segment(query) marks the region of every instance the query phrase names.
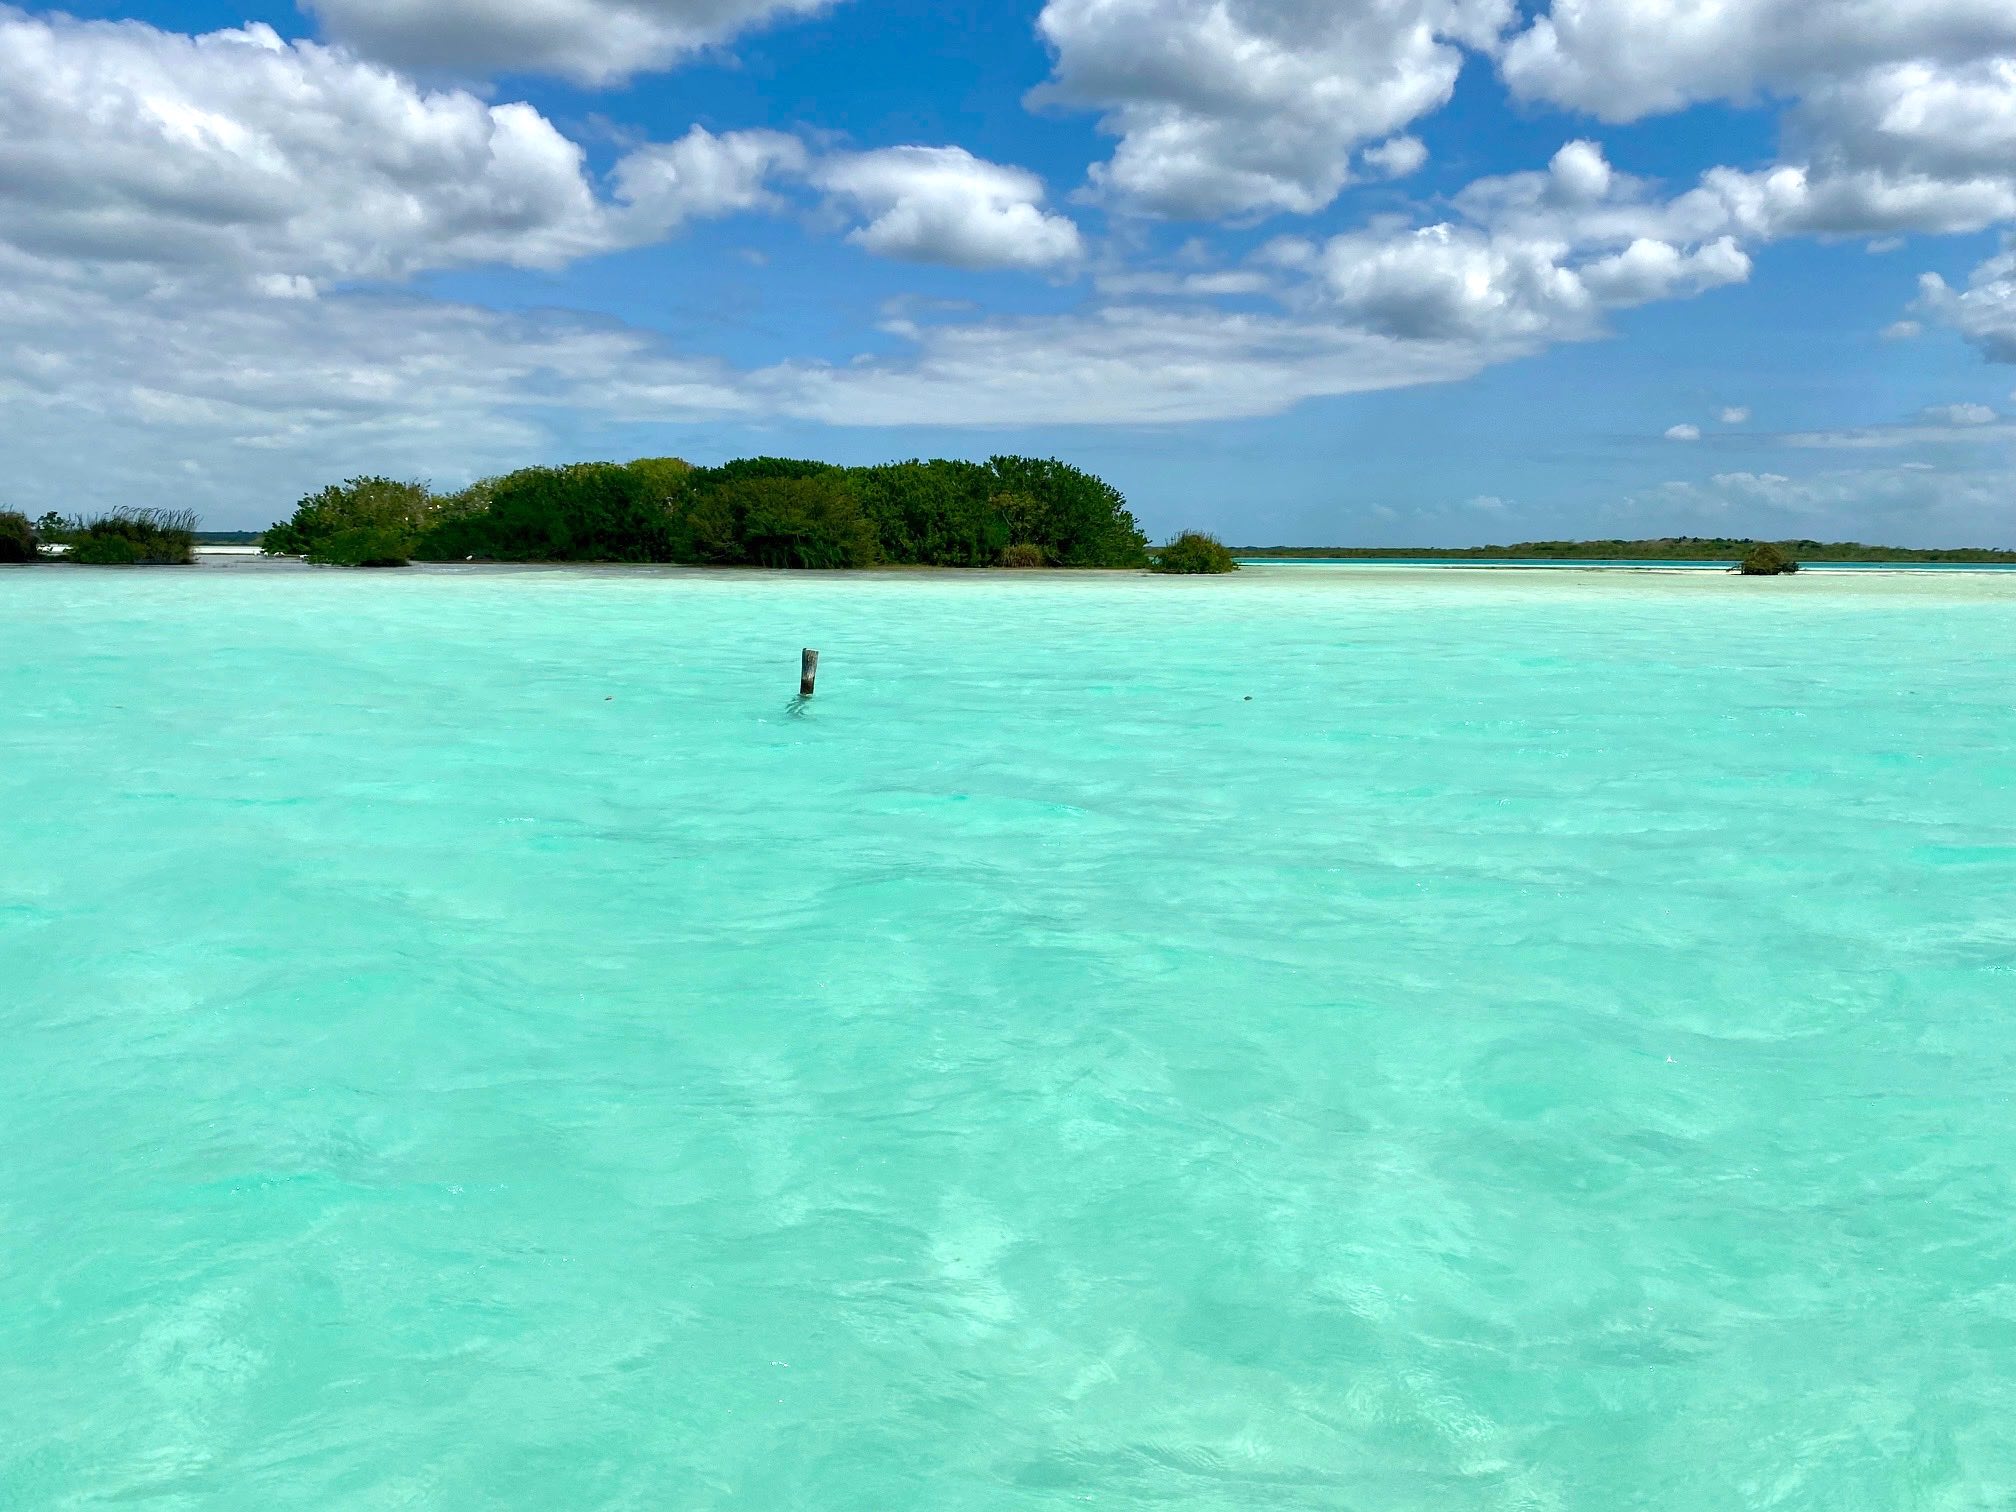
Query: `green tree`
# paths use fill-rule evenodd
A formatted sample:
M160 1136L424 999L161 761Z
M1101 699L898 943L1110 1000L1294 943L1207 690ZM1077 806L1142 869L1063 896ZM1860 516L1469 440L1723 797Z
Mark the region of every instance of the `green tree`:
M344 531L323 538L307 554L307 560L319 564L351 567L382 568L402 567L409 564L413 538L403 532L387 528L366 526Z
M1050 560L1059 566L1119 568L1148 566L1147 541L1118 490L1098 477L1059 460L997 455L989 462L996 481L995 493L1009 497L1004 503L1022 516L1020 523L1011 520L1014 540L1043 546Z
M289 520L275 524L264 533L260 548L269 555L311 555L328 540L347 532L366 530L399 537L407 550L434 518L435 500L425 484L365 474L328 487L301 499Z
M705 515L710 531L709 556L714 560L726 560L718 529L723 522L732 528L737 560L756 566L779 568L847 568L873 565L879 558L876 528L864 513L846 474L836 469L811 476L733 476L715 480L705 491Z
M434 533L422 543L422 555L430 557L476 555L508 560L591 561L673 561L673 515L643 475L611 462L522 469L495 482L488 511Z
M1010 527L993 499L993 476L986 466L962 460L912 460L848 470L864 513L874 522L881 558L890 562L969 567L993 564L1010 539Z
M639 458L623 465L642 479L660 501L668 504L678 499L684 491L687 480L694 470L690 463L678 457Z

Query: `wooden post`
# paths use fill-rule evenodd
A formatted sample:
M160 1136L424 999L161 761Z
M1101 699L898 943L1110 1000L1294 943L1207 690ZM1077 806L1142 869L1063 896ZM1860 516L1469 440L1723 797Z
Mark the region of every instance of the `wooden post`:
M800 698L808 698L814 695L818 664L820 653L816 650L807 648L802 651Z

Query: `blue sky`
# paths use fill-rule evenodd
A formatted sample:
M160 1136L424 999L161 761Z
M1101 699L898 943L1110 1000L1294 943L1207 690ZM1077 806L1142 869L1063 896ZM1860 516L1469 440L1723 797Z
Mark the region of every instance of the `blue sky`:
M1691 532L2016 545L2016 6L1987 0L1063 0L1011 5L952 0L317 0L302 6L153 3L0 10L0 440L12 462L0 500L33 513L133 502L193 504L215 528L261 526L327 479L370 470L455 483L533 461L674 453L704 462L763 451L865 461L912 455L1058 454L1113 479L1154 534L1200 525L1238 542L1428 544Z

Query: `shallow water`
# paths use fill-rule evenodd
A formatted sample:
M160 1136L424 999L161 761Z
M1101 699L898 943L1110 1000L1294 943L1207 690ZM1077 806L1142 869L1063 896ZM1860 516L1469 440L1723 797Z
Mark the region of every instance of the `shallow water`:
M0 574L0 1507L211 1509L1038 1509L1994 1509L2016 1502L2016 1034L2016 581L1983 577L1251 571L1232 581L897 574L843 578L556 571L371 573L34 569ZM819 696L792 710L800 646L823 650Z

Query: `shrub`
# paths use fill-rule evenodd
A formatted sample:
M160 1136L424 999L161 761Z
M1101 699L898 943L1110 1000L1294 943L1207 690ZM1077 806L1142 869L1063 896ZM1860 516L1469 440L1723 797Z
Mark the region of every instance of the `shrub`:
M193 563L197 517L192 511L130 509L115 511L92 519L68 521L63 530L70 547L65 560L91 565L181 565Z
M678 457L637 459L622 465L642 480L661 503L670 503L683 493L687 479L694 470L691 464Z
M613 463L586 463L565 466L522 469L496 482L488 512L470 522L483 548L453 554L489 556L504 560L587 561L673 561L673 515L645 476Z
M270 527L262 536L261 550L270 555L313 555L334 537L358 531L389 532L400 536L406 550L432 519L436 502L425 484L367 475L349 479L302 498L290 520Z
M1179 574L1219 574L1238 571L1239 565L1232 555L1215 537L1196 531L1185 531L1156 551L1152 570L1160 573Z
M1001 567L1015 569L1040 568L1047 566L1047 559L1042 547L1031 543L1018 543L1010 545L1003 550L1000 563Z
M14 563L31 562L37 559L37 532L25 515L11 511L0 511L0 563Z
M1018 561L1073 567L1146 566L1146 542L1119 492L1086 472L1054 460L998 456L989 463L940 459L848 468L806 459L755 456L704 469L665 456L628 462L528 468L438 497L421 485L367 475L303 498L293 517L265 532L263 550L326 561L347 560L365 546L377 556L427 560L636 561L828 568L890 562L979 567L1001 563L1012 545ZM332 542L353 532L367 533L333 551Z
M403 567L410 563L410 539L403 531L383 527L360 527L325 538L307 553L307 560L324 565L371 568Z
M1743 575L1784 575L1796 573L1799 569L1797 562L1779 546L1768 542L1759 542L1750 546L1739 563L1738 571Z
M993 564L1013 537L1006 518L994 503L995 482L989 468L966 460L914 460L849 469L847 474L862 510L876 528L879 555L884 561L947 566L975 567Z
M83 565L135 565L141 561L140 551L136 544L122 537L112 536L83 537L72 543L62 560Z
M988 463L994 478L993 495L1009 521L1012 540L1042 545L1049 560L1059 566L1119 568L1148 566L1147 542L1118 490L1090 473L1056 460L997 455Z
M831 469L807 476L747 474L696 478L685 520L698 559L775 568L839 568L871 566L879 559L877 533L843 471Z

